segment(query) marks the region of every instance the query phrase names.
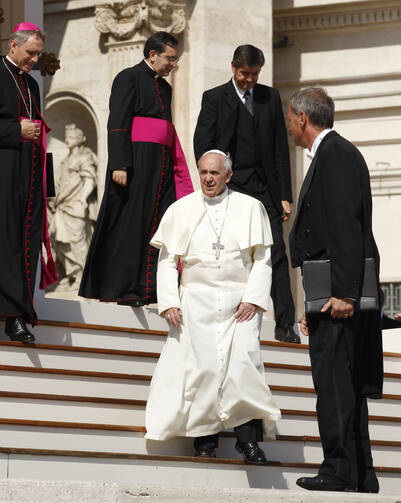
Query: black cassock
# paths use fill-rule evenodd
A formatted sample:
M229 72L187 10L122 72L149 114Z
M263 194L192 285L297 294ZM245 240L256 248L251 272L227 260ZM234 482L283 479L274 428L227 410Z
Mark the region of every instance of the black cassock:
M176 198L172 163L169 148L157 143L131 141L131 125L134 117L149 117L171 121L171 86L162 78L155 78L155 72L143 61L137 65L124 70L117 75L113 83L110 99L110 113L108 123L108 165L104 195L88 254L79 293L83 297L121 303L135 306L156 302L156 275L158 251L149 245L149 241L157 229L161 218L168 207ZM112 171L126 168L128 181L126 188L112 182Z
M23 73L5 58L0 56L0 314L1 318L21 316L28 322L36 325L37 319L33 304L33 297L38 257L41 245L43 214L43 198L42 175L40 147L34 143L21 141L20 116L29 116L24 103L29 107L29 88L32 101L32 119L40 119L40 98L38 84L30 75ZM21 97L17 85L25 98Z

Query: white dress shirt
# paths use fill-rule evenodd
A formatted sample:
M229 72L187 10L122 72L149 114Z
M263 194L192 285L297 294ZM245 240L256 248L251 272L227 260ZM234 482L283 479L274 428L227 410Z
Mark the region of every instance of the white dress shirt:
M232 82L238 96L245 105L245 100L244 96L246 91L243 90L239 88L235 81L234 77L232 77ZM253 88L249 89L249 91L252 104L253 102L253 93L254 89Z
M319 134L315 139L312 145L312 146L311 150L305 149L305 152L307 156L312 160L321 142L326 135L334 129L330 128L327 128L322 131Z

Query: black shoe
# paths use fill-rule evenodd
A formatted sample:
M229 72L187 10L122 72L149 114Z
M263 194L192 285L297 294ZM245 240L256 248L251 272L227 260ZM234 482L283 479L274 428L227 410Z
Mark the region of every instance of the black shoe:
M35 341L35 337L27 328L25 322L21 316L14 318L7 318L5 327L5 331L8 337L13 341L18 341L26 343L31 343Z
M236 442L235 448L239 453L243 454L244 460L246 463L253 464L263 464L267 463L267 461L263 450L259 447L257 442Z
M286 342L295 343L299 344L301 342L300 339L299 335L296 334L291 324L287 324L282 327L278 326L275 327L275 339L282 342Z
M200 446L202 447L196 448L195 449L195 457L212 458L216 458L216 449L213 447Z
M355 487L342 481L334 476L323 474L321 474L314 477L302 477L297 480L296 484L301 487L308 490L323 491L334 491L353 492L357 491Z

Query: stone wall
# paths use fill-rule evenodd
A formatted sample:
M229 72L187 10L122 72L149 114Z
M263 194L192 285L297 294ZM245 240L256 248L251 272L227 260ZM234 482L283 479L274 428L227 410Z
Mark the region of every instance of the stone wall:
M54 52L61 61L61 68L52 79L46 78L46 116L53 129L50 139L50 149L54 152L56 164L67 154L62 135L65 124L74 123L85 131L90 148L97 154L99 161L99 197L103 192L107 153L106 127L108 112L108 101L112 79L119 70L126 66L134 65L141 60L143 43L150 32L142 26L127 39L117 40L109 33L100 33L96 27L96 13L102 5L108 3L94 0L71 0L64 2L45 0L45 26L48 36L46 48L50 52ZM184 5L186 20L185 31L178 33L182 53L178 69L169 79L173 87L173 117L196 185L197 181L196 167L192 151L192 139L203 91L228 81L231 76L230 63L234 48L241 43L253 43L264 51L267 63L261 74L261 81L270 84L272 77L271 42L272 37L271 22L271 0L254 0L250 8L244 9L242 3L229 0L183 0L177 3ZM138 2L145 7L150 1Z

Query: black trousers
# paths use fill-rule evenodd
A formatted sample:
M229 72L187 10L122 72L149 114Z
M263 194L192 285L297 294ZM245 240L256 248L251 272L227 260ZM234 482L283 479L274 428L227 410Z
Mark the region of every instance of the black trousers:
M283 228L282 215L278 213L276 207L269 206L265 206L269 217L273 240L273 245L271 250L272 270L272 275L271 296L273 304L276 326L282 327L287 324L293 325L295 320L295 309L291 291L289 272L289 268L283 236Z
M362 396L358 382L358 339L364 335L358 332L360 313L356 313L353 317L346 320L333 320L326 314L309 316L307 320L309 331L309 348L312 367L312 375L317 397L316 410L324 458L319 470L319 474L329 474L364 491L378 489L378 482L373 467L368 428L368 411L366 398Z
M254 419L234 428L235 433L238 441L243 443L250 442L257 442L263 440L263 429L261 420ZM194 440L194 446L196 450L202 447L207 448L217 448L218 444L218 434L217 434L200 437L196 437Z
M243 183L238 180L233 180L228 184L231 189L254 197L262 202L268 214L273 238L273 245L271 250L272 270L272 275L271 296L273 304L276 326L282 327L287 324L293 325L295 320L295 308L291 291L288 260L283 235L283 229L282 212L279 212L270 195L265 183L258 174L258 170L256 170L250 180Z

